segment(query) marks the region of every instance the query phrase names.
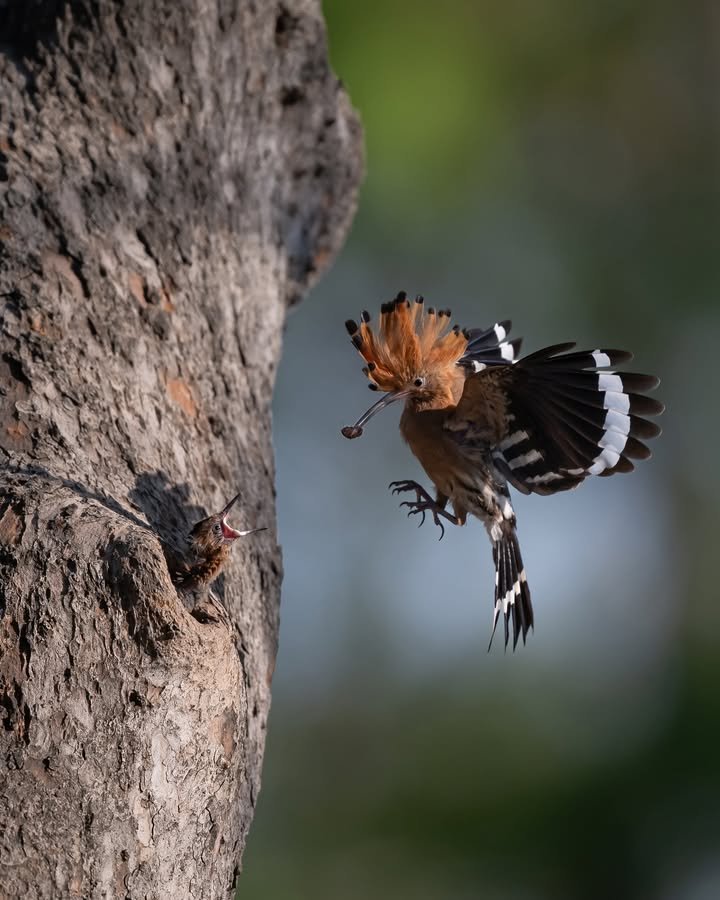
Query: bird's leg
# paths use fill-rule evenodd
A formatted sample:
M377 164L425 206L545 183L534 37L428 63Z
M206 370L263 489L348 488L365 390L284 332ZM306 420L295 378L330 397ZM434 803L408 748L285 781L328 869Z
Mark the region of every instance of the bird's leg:
M409 491L416 491L416 501L403 501L400 506L409 508L408 516L420 513L422 517L419 527L424 523L426 513L430 513L433 517L433 522L441 528L440 541L444 535L445 529L440 517L442 517L451 523L457 525L461 524L459 519L445 510L448 498L439 493L435 501L422 486L413 480L393 481L389 486L393 494L397 494Z

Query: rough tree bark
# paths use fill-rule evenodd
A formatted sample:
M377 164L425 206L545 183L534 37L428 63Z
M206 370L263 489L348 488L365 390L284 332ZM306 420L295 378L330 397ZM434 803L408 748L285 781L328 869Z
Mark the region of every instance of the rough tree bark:
M0 602L0 898L207 898L230 897L257 797L278 629L280 554L274 536L273 467L269 408L285 313L339 248L352 216L361 169L361 129L329 65L319 0L29 0L0 6ZM171 585L159 539L176 543L194 521L219 508L239 490L244 501L232 518L237 527L272 526L236 545L233 563L216 586L234 624L200 623L186 611Z

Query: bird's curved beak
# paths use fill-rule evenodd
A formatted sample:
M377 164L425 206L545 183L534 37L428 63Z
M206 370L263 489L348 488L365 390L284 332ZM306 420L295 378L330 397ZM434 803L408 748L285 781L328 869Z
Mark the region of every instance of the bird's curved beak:
M238 538L252 534L261 531L268 529L263 527L240 531L233 528L227 523L227 516L234 505L240 498L241 494L239 493L229 501L229 502L221 512L221 525L223 534L223 538L227 541L233 541Z
M404 398L410 395L411 391L407 389L388 392L361 416L355 424L351 426L346 426L340 431L347 439L353 439L362 435L363 431L363 427L375 414L396 401Z

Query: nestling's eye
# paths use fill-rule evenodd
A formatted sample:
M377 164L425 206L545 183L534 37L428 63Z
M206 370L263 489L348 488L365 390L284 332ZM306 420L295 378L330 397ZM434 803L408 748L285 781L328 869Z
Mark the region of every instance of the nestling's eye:
M414 382L414 385L419 388L419 387L423 387L425 383L425 379L421 377L417 377Z
M215 534L220 535L222 534L222 528L220 523L216 523L213 527L213 530Z

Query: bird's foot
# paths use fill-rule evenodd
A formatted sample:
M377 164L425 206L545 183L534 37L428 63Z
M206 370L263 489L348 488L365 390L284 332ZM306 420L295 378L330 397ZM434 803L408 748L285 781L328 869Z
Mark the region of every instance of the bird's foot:
M388 486L393 495L410 491L415 491L417 502L434 502L429 494L420 484L413 480L392 481Z
M434 500L422 486L413 480L393 481L389 486L393 494L397 494L409 491L416 491L416 501L402 501L399 506L409 508L407 515L421 514L422 517L418 527L423 525L427 513L431 513L435 525L441 527L440 541L443 537L446 530L440 516L453 524L459 524L459 520L455 516L448 513L438 502Z

